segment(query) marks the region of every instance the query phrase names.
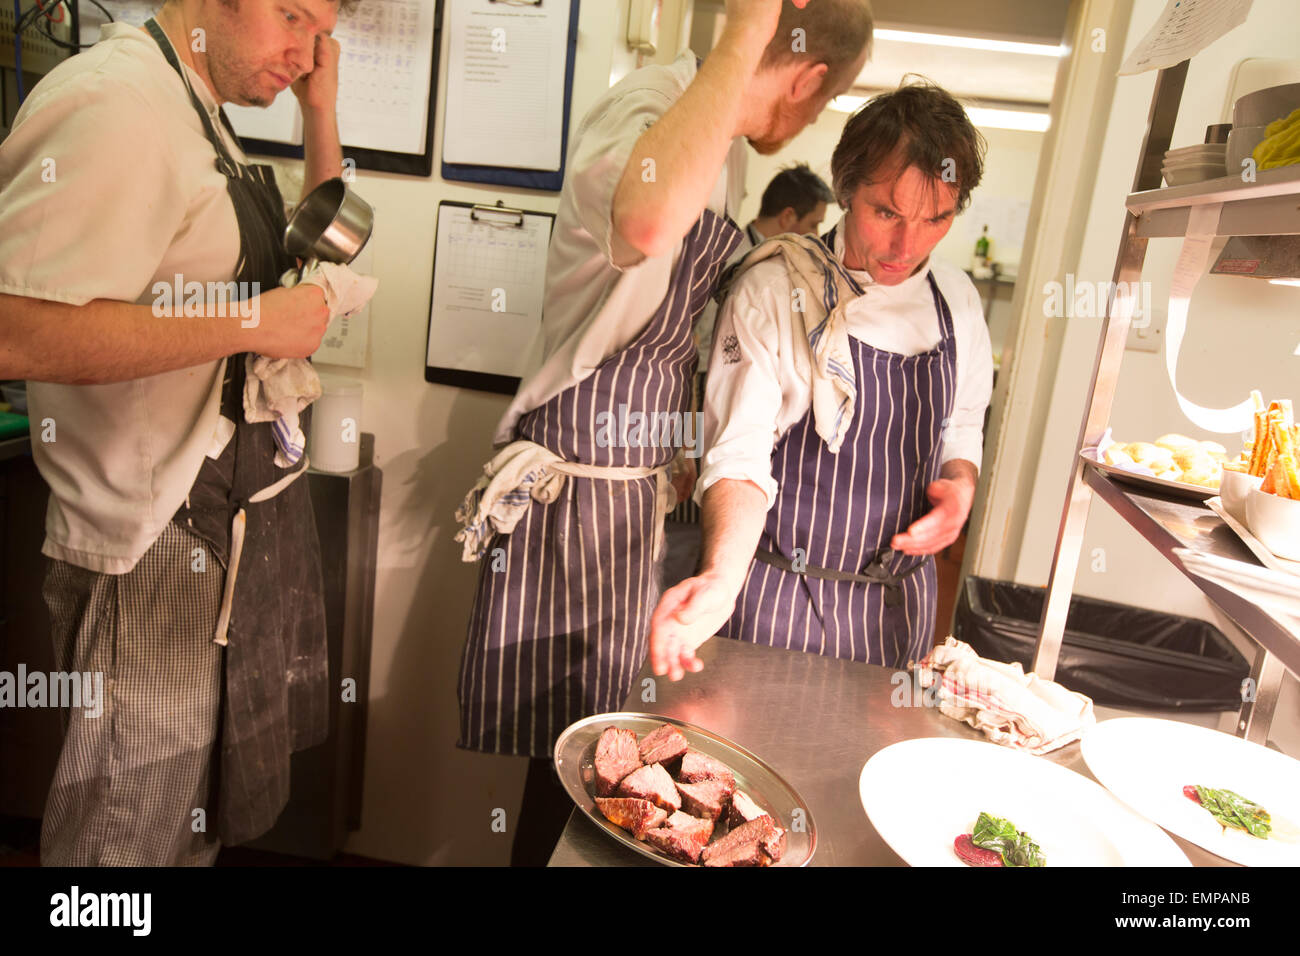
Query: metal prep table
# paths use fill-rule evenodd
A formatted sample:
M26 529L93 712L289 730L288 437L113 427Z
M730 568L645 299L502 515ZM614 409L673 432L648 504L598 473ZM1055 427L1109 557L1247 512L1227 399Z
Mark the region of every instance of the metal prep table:
M858 780L863 765L874 753L895 742L922 737L946 737L984 740L983 735L927 706L893 706L891 698L913 700L913 676L883 667L715 638L698 650L705 669L676 683L654 677L646 662L623 709L661 714L694 723L749 749L779 772L803 797L817 829L818 845L811 866L901 866L905 862L887 846L869 821L859 799ZM616 842L575 808L550 860L550 866L654 866L659 865ZM1044 758L1092 778L1076 741ZM1170 833L1194 865L1234 865ZM642 702L643 681L653 677L656 702ZM1138 714L1101 708L1099 718ZM1140 716L1178 717L1172 713L1147 711ZM952 785L936 773L935 787Z

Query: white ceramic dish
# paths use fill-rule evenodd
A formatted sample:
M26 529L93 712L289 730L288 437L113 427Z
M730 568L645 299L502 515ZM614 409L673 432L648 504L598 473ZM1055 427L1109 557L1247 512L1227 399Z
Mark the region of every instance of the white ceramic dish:
M859 779L860 798L866 814L885 842L911 866L965 866L952 849L955 838L970 831L982 811L1008 820L1038 843L1047 866L1190 866L1186 856L1168 836L1083 775L1041 758L986 742L951 738L921 738L896 743L877 752L864 766Z
M1202 807L1182 794L1186 784L1232 790L1266 809L1272 815L1293 824L1300 821L1300 762L1280 753L1224 733L1182 722L1145 718L1119 718L1098 723L1082 738L1081 751L1090 771L1121 801L1161 827L1222 857L1246 865L1300 866L1300 846L1271 839L1260 839L1238 830L1226 830Z
M1252 476L1245 472L1240 472L1225 468L1220 479L1219 494L1224 508L1238 521L1245 523L1245 501L1247 493L1254 488L1258 488L1263 480L1262 476Z
M1300 561L1300 501L1292 500L1254 488L1247 493L1245 503L1246 523L1250 530L1273 554L1290 561Z
M1240 97L1233 105L1233 123L1234 129L1238 127L1267 126L1270 122L1288 115L1300 105L1300 83L1290 83L1258 90Z

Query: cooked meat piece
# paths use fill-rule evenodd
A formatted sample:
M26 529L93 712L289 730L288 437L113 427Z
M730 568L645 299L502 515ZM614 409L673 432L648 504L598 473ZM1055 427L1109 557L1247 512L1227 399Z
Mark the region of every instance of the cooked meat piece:
M597 797L595 801L602 814L613 823L632 832L636 839L645 839L646 832L658 827L668 818L668 813L647 800L632 798L607 798Z
M662 763L666 764L684 754L689 746L687 740L680 730L670 724L664 724L649 733L641 740L639 749L640 759L643 764Z
M724 780L734 788L735 778L731 770L720 761L694 750L688 750L683 757L677 777L681 782L695 783L710 779Z
M698 863L704 846L687 831L671 828L660 828L648 831L645 838L646 842L680 861L694 864Z
M663 827L646 832L646 841L680 861L696 864L714 829L714 825L711 820L695 817L680 811L670 815Z
M661 764L656 763L636 770L623 779L617 790L619 795L648 799L663 809L673 812L681 810L681 798L671 777Z
M729 825L733 828L766 814L765 810L760 807L743 791L738 789L732 794L731 805L728 819Z
M712 779L696 783L678 783L676 786L682 797L683 809L691 815L717 821L728 808L734 785L728 785L725 781Z
M1004 863L1000 853L973 845L972 834L961 834L954 841L954 850L957 856L967 865L977 867L1003 867Z
M634 731L610 726L603 731L597 743L594 760L596 791L599 796L610 796L615 792L621 780L641 766L638 750L637 736Z
M683 832L697 841L701 847L707 844L714 830L714 824L712 820L692 816L682 811L678 811L670 815L665 823L665 827Z
M716 867L743 866L766 866L779 861L785 850L785 831L776 825L771 816L765 815L752 821L746 822L704 849L701 858L705 866Z

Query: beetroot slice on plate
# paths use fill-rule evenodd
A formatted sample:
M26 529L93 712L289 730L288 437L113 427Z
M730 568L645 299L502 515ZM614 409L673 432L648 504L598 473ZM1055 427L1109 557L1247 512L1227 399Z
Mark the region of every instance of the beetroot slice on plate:
M954 840L954 849L959 859L968 865L978 867L1003 867L1004 865L1001 855L996 851L986 849L976 846L973 842L970 834L962 834Z

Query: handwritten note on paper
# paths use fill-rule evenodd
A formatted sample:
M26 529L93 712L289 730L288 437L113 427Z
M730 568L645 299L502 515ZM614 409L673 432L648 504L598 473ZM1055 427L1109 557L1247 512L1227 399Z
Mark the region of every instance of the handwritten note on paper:
M1214 41L1245 21L1253 0L1169 0L1158 21L1127 58L1119 71L1119 75L1131 75L1172 66L1191 57Z
M507 6L480 0L452 0L449 19L450 49L443 158L445 162L553 171L560 169L563 132L564 87L570 7L568 1L534 6Z

